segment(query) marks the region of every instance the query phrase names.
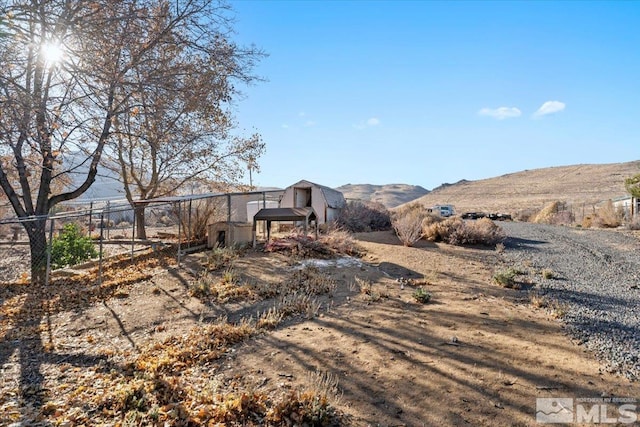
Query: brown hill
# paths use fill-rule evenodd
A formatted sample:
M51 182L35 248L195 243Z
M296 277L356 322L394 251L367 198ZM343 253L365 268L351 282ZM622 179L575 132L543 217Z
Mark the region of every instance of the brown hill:
M453 204L458 213L469 211L502 212L514 214L524 209L538 209L551 201L564 201L574 210L592 209L597 203L626 195L623 179L640 173L640 161L633 162L609 164L587 164L544 168L524 171L476 181L461 181L455 184L442 186L415 201L427 206L439 204Z
M392 208L411 201L429 193L430 191L420 186L401 184L373 185L369 184L346 184L335 189L344 194L346 199L356 200L371 201L379 202L388 208Z

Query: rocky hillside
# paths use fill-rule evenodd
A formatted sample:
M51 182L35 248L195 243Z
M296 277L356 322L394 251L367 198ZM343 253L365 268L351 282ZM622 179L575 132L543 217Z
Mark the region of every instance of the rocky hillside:
M335 189L341 191L347 200L354 199L379 202L388 208L392 208L416 199L429 193L429 191L420 186L401 184L373 185L369 184L346 184Z
M623 180L640 172L640 161L610 164L588 164L554 167L521 171L483 180L469 181L463 180L455 184L442 186L417 200L426 206L432 206L436 204L453 204L459 214L465 211L481 211L515 213L520 210L540 208L550 201L562 201L581 209L591 209L597 203L627 195Z

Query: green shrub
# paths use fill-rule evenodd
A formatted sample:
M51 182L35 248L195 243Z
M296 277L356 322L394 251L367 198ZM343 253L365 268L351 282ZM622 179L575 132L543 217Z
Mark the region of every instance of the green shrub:
M422 287L418 287L414 292L413 295L414 299L418 302L425 304L429 302L431 298L432 295Z
M68 266L73 266L97 256L98 254L94 247L94 244L90 237L83 235L78 225L74 223L69 223L64 226L62 231L59 236L55 237L52 242L51 251L51 265L53 269L62 268Z
M555 276L555 272L554 274L553 270L546 268L541 271L541 274L544 279L553 279Z
M492 278L494 282L506 288L518 288L519 286L516 280L516 276L523 273L517 269L513 268L507 268L509 269L499 271L495 273Z

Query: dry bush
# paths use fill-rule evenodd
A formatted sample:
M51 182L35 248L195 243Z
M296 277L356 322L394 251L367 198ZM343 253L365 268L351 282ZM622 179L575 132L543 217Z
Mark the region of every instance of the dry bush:
M450 235L448 243L456 245L480 245L493 246L503 241L506 236L502 228L497 225L491 220L487 218L482 218L476 221L464 222L462 227L456 227Z
M265 246L265 252L280 252L296 258L333 258L335 254L334 250L327 245L306 235L295 232L282 238L272 238Z
M392 222L393 229L404 246L412 246L423 237L423 230L422 223L427 214L426 210L422 206L418 205L418 208L411 207L400 210L395 213Z
M560 210L561 202L557 201L553 201L545 205L543 208L530 218L530 222L537 223L549 224L553 216Z
M340 228L330 227L327 232L319 237L319 241L332 249L337 253L353 256L359 256L362 252L362 248L358 245L350 232Z
M476 221L464 221L459 218L448 218L442 221L433 222L424 229L424 234L425 238L431 241L440 241L455 245L482 245L493 246L501 242L505 239L505 233L501 228L488 218L482 218Z
M352 235L347 231L336 229L329 229L327 233L320 236L317 240L304 234L295 232L282 238L272 238L265 246L265 251L270 252L280 252L296 258L332 258L338 255L360 256L362 250L357 244Z
M191 211L183 210L179 216L182 228L187 236L194 241L204 241L207 236L207 226L212 223L226 220L226 201L220 198L210 198L206 199L194 200L191 203ZM178 216L177 207L173 214Z
M537 209L531 208L525 208L527 209L522 209L518 211L514 214L514 220L522 222L533 222L532 219L537 215L538 211Z
M422 226L423 230L430 226L432 224L441 222L445 220L445 218L439 215L431 213L427 213L424 217L422 221Z
M387 230L391 228L391 215L385 206L377 202L350 201L342 211L336 221L339 227L354 233L357 232L366 232Z
M567 210L563 210L565 211L560 211L555 214L551 218L550 224L557 225L572 225L575 221L575 216L572 211Z
M451 234L458 228L464 227L464 221L456 217L448 218L441 221L435 221L426 225L423 231L424 236L427 240L437 242L448 242Z
M619 210L615 209L612 201L608 200L604 206L598 209L592 220L592 226L600 228L614 228L618 227L622 224L623 218L623 213Z
M411 203L413 204L404 205L400 207L396 208L392 211L392 223L394 218L407 215L413 213L418 213L424 217L431 214L426 207L419 203Z
M636 215L628 222L627 226L629 230L640 230L640 215Z

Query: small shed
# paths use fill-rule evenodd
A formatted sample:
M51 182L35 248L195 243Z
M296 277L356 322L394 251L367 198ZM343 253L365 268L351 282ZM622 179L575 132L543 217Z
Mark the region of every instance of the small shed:
M280 208L304 208L308 207L313 208L317 215L317 223L324 224L333 221L337 218L340 212L346 205L346 201L343 194L337 190L305 180L301 180L285 189L280 201Z
M223 222L218 222L208 225L208 231L207 248L226 247L230 247L238 245L248 245L251 243L252 235L252 231L251 224L240 222L231 222L225 221Z
M308 228L312 222L315 224L315 237L318 238L318 225L317 216L312 207L305 207L301 208L263 208L254 215L253 220L252 236L253 238L253 245L255 248L256 242L257 221L266 221L267 237L267 242L270 238L271 228L271 222L286 221L303 222L305 235L307 232Z

